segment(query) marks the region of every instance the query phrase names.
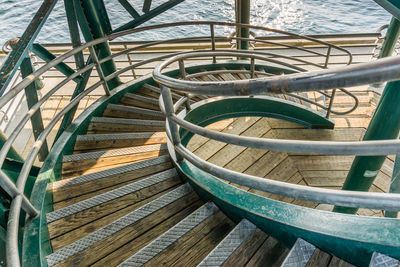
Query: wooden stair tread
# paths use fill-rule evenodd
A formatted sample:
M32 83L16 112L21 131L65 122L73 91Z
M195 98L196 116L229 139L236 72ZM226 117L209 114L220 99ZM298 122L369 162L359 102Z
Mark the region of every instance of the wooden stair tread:
M133 133L123 133L101 134L95 134L81 135L77 136L74 151L91 150L109 148L114 148L144 145L158 144L166 142L166 132L135 132Z
M122 217L110 224L53 253L47 257L48 266L54 266L76 264L87 265L96 262L119 247L136 238L159 223L187 207L189 205L198 200L198 196L194 193L189 185L185 184L173 190L150 202L136 210Z
M103 114L103 116L108 117L130 118L131 119L144 119L161 120L165 120L165 118L161 111L157 111L155 110L137 107L133 106L129 106L116 104L108 104L106 109Z
M167 154L167 148L166 144L157 144L153 145L137 146L114 149L68 155L63 157L63 165L62 170L64 175L68 173L80 174L84 171L93 170L94 172L98 168L106 166L119 165L125 163L130 163L156 157Z
M181 183L177 173L173 168L144 178L129 184L82 201L61 209L52 212L47 214L47 221L50 237L53 238L65 233L90 222L119 210L150 197L153 195L166 190Z
M127 93L121 98L120 103L121 104L126 105L133 106L150 109L158 111L160 110L159 106L158 99L147 97L129 93Z
M134 180L144 176L149 175L171 168L171 163L168 155L156 158L137 162L119 167L113 168L95 173L93 173L76 177L62 180L52 183L53 195L53 202L57 202L82 195L125 182Z
M115 132L146 132L165 131L165 121L153 120L130 119L120 118L98 117L94 117L91 121L88 128L88 132L106 132L110 133Z

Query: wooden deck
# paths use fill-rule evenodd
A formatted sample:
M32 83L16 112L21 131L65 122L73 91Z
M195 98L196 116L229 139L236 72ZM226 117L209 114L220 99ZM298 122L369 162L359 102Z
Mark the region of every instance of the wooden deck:
M248 148L227 144L195 135L189 143L188 148L200 157L212 163L235 171L266 178L297 184L330 189L340 189L343 184L355 156L339 156L305 155ZM237 135L264 138L302 140L349 141L361 141L375 107L373 99L374 93L366 91L357 91L356 94L360 101L359 107L353 112L347 115L331 115L335 122L335 130L308 129L293 123L271 118L247 117L226 120L210 125L209 129L220 125L224 127L221 131ZM373 185L369 191L373 192L388 192L393 166L393 156L388 156ZM238 187L274 199L312 208L331 210L333 206L291 199L262 192L249 188ZM337 101L332 108L345 107L352 100L348 97L339 93ZM363 215L383 216L382 211L364 209L360 209L358 214Z

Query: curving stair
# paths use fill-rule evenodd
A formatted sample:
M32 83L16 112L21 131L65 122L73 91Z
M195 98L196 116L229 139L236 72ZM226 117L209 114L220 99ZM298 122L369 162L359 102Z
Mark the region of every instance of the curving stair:
M54 210L46 215L48 230L53 253L46 257L48 266L162 266L352 266L352 265L317 248L312 244L300 239L288 247L263 231L248 220L235 217L230 218L221 211L216 204L203 200L186 181L182 179L172 163L167 149L164 117L158 105L160 90L149 82L144 84L134 93L125 93L117 103L109 103L101 116L92 117L85 133L77 136L74 145L73 153L62 157L62 179L54 182L49 187L52 193ZM195 79L213 80L246 79L248 75L230 73L218 75L208 74ZM380 254L374 254L370 266L394 266L399 262ZM226 126L226 122L210 126L222 131ZM194 97L191 102L202 101L202 97ZM180 94L173 94L174 101L179 98Z

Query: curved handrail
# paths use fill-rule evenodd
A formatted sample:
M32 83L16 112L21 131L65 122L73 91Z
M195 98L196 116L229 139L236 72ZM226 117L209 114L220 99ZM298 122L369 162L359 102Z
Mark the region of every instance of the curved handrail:
M124 68L105 77L101 70L100 64L115 58L119 55L157 45L171 42L190 41L201 41L210 42L211 49L216 54L215 45L216 40L230 41L229 38L218 37L214 36L214 27L219 26L225 26L234 27L238 26L253 29L268 31L306 40L320 45L327 49L326 54L316 52L310 49L283 44L276 42L270 42L259 38L250 40L255 42L266 43L278 46L291 48L317 55L326 57L324 68L329 59L330 55L332 49L336 49L348 56L348 62L350 63L352 59L351 53L340 47L307 36L303 36L265 27L240 24L208 21L191 21L183 22L168 23L160 25L154 25L128 30L97 39L72 49L39 68L5 93L0 99L0 108L4 106L28 86L47 71L61 63L67 59L87 49L91 52L93 63L89 63L82 69L69 76L58 84L47 93L39 102L29 109L28 113L17 124L16 131L12 133L0 152L0 167L2 164L9 149L19 133L35 112L39 111L41 105L53 94L69 81L82 74L89 72L95 65L100 77L99 81L79 94L63 109L52 119L44 130L39 136L28 156L22 168L16 184L16 191L12 198L11 208L8 222L9 226L6 243L7 247L7 257L9 266L19 266L18 245L18 222L21 210L21 207L28 211L30 202L22 193L24 190L28 175L38 152L51 130L60 119L78 103L86 95L103 84L105 90L105 94L109 95L107 82L125 72L150 62L161 60L171 56L180 56L181 52L175 53L168 55L151 58ZM195 25L210 26L210 35L205 37L201 37L179 38L175 39L150 42L136 47L126 49L102 59L97 59L95 51L96 45L127 35L155 29L180 26L192 26ZM287 59L294 60L300 63L321 67L307 60L297 59L293 57L287 57ZM299 66L287 65L291 69L303 69ZM27 213L32 216L36 216L35 210ZM279 56L270 52L269 57ZM273 57L270 62L274 61Z
M338 69L331 69L291 74L279 76L244 80L213 82L201 82L182 80L167 76L162 74L163 69L175 62L194 56L199 57L222 56L252 57L257 58L259 57L243 51L235 52L236 51L227 52L211 51L213 52L190 52L173 57L159 64L153 71L153 76L156 81L164 86L188 93L211 95L223 95L227 96L244 95L253 95L269 93L279 93L304 92L343 87L348 87L395 80L400 79L400 57L392 57L380 59L369 63L363 63Z
M327 70L304 73L299 73L263 78L258 78L246 80L209 82L191 81L174 78L162 74L163 69L178 61L182 70L183 59L196 57L227 56L249 57L253 61L261 56L243 51L229 52L191 52L175 56L159 64L153 71L153 77L162 87L162 97L160 97L160 105L167 118L167 138L176 151L175 155L177 161L187 160L202 170L231 182L259 190L298 199L340 206L400 211L400 194L372 193L323 189L278 182L228 170L210 163L198 157L184 147L180 141L179 127L207 138L230 144L261 149L298 153L332 155L361 155L366 156L396 154L400 153L400 140L383 140L348 142L285 140L258 138L235 135L212 130L201 127L178 117L175 113L178 107L172 104L170 93L171 89L186 93L202 94L206 95L233 96L237 95L246 96L257 95L265 93L275 93L302 92L346 86L362 85L375 82L398 79L400 75L396 71L400 70L400 57L377 60L373 63L362 64L338 70ZM176 103L182 105L184 98Z

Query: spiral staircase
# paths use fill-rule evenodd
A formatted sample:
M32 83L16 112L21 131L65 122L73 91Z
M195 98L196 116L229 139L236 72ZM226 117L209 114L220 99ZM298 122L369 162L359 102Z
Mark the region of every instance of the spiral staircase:
M19 162L20 173L14 186L5 172L0 172L5 192L12 194L7 233L7 264L19 266L19 261L26 266L160 266L353 266L398 266L400 255L399 222L397 218L383 218L383 211L399 211L400 195L395 193L342 191L329 186L311 187L293 157L297 155L315 162L318 156L390 155L400 151L399 140L359 142L375 108L372 94L368 91L350 92L341 88L399 79L399 58L388 58L335 70L327 69L331 53L341 52L351 64L352 55L343 48L311 38L255 26L215 22L188 22L144 27L115 34L86 43L63 54L28 76L0 98L1 107L52 67L57 68L68 58L89 51L86 65L69 75L32 106L0 150L0 162L12 161L12 144L21 129L52 94L74 79L85 80L85 74L96 68L97 80L76 94L69 104L56 115L40 134L25 162ZM166 44L169 40L151 42L101 58L96 48L115 38L147 30L181 25L208 25L211 35L191 41L207 42L210 49L161 55L106 74L102 67L112 59L137 49ZM218 49L214 30L216 26L246 27L276 32L322 46L325 53L281 43L285 47L320 56L323 60L317 63L285 54L254 50ZM51 129L78 104L81 99L94 90L103 87L105 95L82 112L60 135L43 163L31 190L26 189L34 161ZM118 77L134 68L161 61L152 74L120 84ZM358 215L331 212L332 205L360 208ZM250 40L236 37L236 41L272 43L261 38ZM324 168L325 174L339 170ZM307 72L307 67L321 70ZM27 190L29 199L22 193Z

